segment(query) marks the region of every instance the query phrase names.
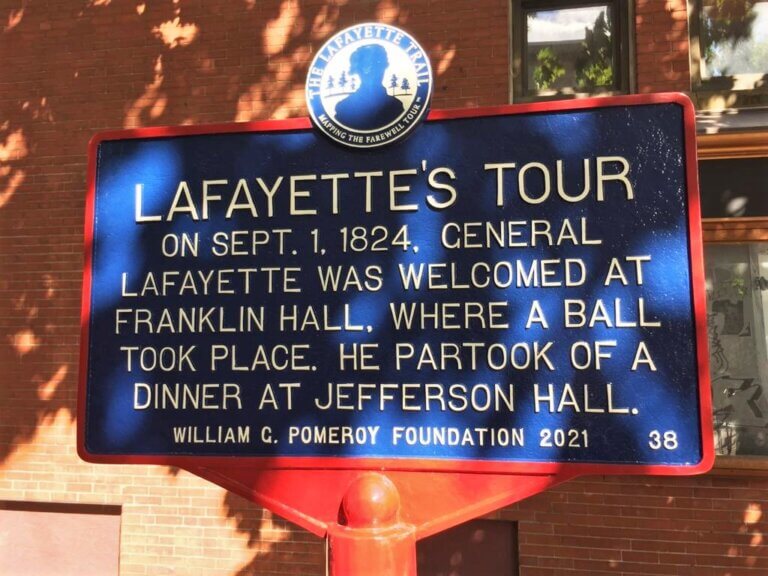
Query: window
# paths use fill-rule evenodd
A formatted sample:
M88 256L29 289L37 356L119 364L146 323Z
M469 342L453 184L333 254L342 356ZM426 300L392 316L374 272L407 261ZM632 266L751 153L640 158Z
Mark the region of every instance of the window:
M534 1L518 0L513 3L513 91L516 100L537 99L605 93L609 94L628 92L628 10L626 1L591 2L557 1Z
M59 576L102 576L117 575L119 569L120 523L120 506L0 501L0 574L20 576L36 576L52 574Z
M690 23L693 75L701 106L706 108L715 106L728 107L768 103L768 0L693 0ZM749 92L746 98L744 94L725 94L731 91Z
M519 574L517 546L517 524L513 522L490 520L473 520L417 542L417 571L419 576L514 576Z
M768 202L768 133L753 133L702 136L699 143L701 160L699 166L705 248L704 253L707 300L707 319L714 416L716 453L730 458L719 461L725 467L768 467L768 397Z
M705 251L706 267L708 335L710 351L716 451L722 455L768 456L768 344L766 329L768 322L768 243L709 244Z

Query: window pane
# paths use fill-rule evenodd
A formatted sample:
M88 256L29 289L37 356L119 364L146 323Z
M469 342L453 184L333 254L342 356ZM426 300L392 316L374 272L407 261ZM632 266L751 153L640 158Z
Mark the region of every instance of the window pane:
M614 24L608 3L586 7L563 9L527 11L526 16L526 35L527 93L571 89L578 92L589 92L599 89L613 89L616 83L614 65Z
M0 575L27 576L53 575L58 576L117 576L119 568L120 520L119 506L98 506L46 503L10 503L0 502Z
M768 455L768 343L766 339L766 324L768 320L768 243L749 243L751 244L709 245L705 249L708 327L717 452L721 454L746 455Z
M701 25L702 78L709 78L742 74L768 74L768 0L702 0Z
M519 573L517 546L517 525L512 522L492 520L473 520L417 542L417 576L511 576Z
M761 217L768 216L768 158L743 158L708 160L699 162L699 174L702 210L702 217L708 218Z

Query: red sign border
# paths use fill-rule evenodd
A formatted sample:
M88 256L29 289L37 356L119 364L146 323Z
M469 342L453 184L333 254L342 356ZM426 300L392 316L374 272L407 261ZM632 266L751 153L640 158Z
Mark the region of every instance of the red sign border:
M410 458L302 457L183 456L179 455L106 455L89 453L85 445L85 418L91 293L92 289L92 254L97 155L99 145L105 141L194 135L305 130L313 127L310 118L187 126L153 127L99 132L89 142L84 237L84 262L81 309L81 334L77 421L77 451L82 460L93 463L122 464L151 464L192 468L243 467L268 470L342 469L417 472L508 474L566 474L570 476L609 474L681 476L705 473L713 467L715 456L706 325L705 284L699 191L694 106L688 97L681 93L662 93L555 101L466 109L432 110L426 121L634 106L654 104L678 104L683 108L686 184L688 195L689 250L699 379L699 402L702 457L699 462L681 465L519 461L515 462L478 460Z

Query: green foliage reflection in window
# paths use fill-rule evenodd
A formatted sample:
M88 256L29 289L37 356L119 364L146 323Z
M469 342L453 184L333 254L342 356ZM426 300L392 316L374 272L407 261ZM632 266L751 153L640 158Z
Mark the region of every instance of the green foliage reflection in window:
M536 56L537 66L534 68L533 75L535 83L537 89L542 90L550 89L554 83L556 81L565 74L565 70L560 61L551 48L547 47L539 50Z
M700 15L701 55L704 64L702 76L706 78L744 74L768 74L768 0L702 0Z
M614 34L611 10L607 3L573 8L566 8L528 11L526 15L526 59L528 68L526 92L531 93L543 91L561 91L592 92L598 90L610 90L616 87Z
M603 11L598 16L592 29L585 29L585 39L582 43L582 50L576 61L576 85L582 91L592 91L597 88L611 87L613 83L613 50L610 29L605 16L607 12Z

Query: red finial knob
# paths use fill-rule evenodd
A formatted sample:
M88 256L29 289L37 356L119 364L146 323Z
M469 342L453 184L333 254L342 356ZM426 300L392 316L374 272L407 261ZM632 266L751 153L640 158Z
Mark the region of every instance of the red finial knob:
M346 519L346 525L351 528L381 527L395 524L400 506L400 498L398 490L392 481L384 475L377 473L365 473L360 475L351 483L342 501L343 512Z

